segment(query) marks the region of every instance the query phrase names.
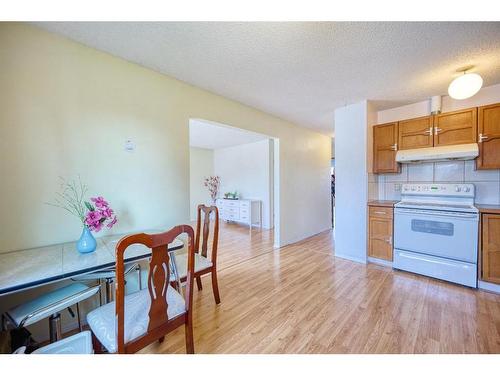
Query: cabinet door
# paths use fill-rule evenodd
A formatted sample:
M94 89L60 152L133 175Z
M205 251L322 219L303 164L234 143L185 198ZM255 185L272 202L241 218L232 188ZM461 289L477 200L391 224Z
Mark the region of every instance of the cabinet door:
M497 104L480 107L478 111L478 128L479 156L476 163L478 169L500 169L500 103Z
M397 148L397 134L398 124L396 122L373 126L373 173L395 173L399 172L399 166L395 159Z
M369 248L368 255L371 257L392 261L393 257L393 248L392 244L393 232L393 224L392 219L389 219L377 217L369 217Z
M433 131L432 116L426 116L408 120L400 121L398 125L399 128L398 133L398 148L401 150L429 147L433 147Z
M445 113L434 116L434 146L440 146L473 143L477 142L477 109L474 108L469 109Z
M482 214L482 236L481 240L482 246L482 280L500 284L500 215L496 214Z

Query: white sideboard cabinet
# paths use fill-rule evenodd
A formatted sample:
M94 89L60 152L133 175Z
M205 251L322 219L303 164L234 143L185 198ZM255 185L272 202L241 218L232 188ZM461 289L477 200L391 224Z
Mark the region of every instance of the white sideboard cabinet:
M260 200L246 199L224 199L220 198L216 200L216 204L219 211L219 218L226 221L230 221L248 225L249 227L256 226L262 227L262 204Z

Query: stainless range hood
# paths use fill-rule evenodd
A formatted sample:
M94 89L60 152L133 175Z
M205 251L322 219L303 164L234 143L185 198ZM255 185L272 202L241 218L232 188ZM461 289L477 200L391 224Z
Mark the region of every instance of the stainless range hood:
M477 143L472 143L470 144L432 147L397 151L396 156L396 161L400 163L411 163L434 162L442 161L465 160L470 160L474 159L479 155L479 151Z

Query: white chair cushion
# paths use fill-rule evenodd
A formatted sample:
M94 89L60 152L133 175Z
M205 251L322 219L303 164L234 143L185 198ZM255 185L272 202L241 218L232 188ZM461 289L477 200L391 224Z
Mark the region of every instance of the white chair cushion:
M61 311L81 301L90 297L99 291L99 286L89 287L82 283L73 283L64 287L52 291L27 302L10 309L7 314L18 327L24 319L31 314L34 314L25 321L23 325L27 326Z
M129 342L141 336L147 332L149 321L149 312L151 301L148 289L142 290L125 296L125 310L124 339L125 343ZM87 321L91 329L94 334L109 353L113 353L117 351L116 327L117 323L115 319L115 302L113 301L90 312L87 316ZM167 290L168 318L171 319L185 312L185 302L182 296L173 288L170 285Z
M42 347L32 352L32 354L93 354L92 340L90 331L87 330L65 338L55 342Z
M177 255L176 253L175 257L177 268L178 268L179 278L187 277L187 254L183 254ZM212 262L196 252L194 257L195 261L195 273L211 267L212 266Z

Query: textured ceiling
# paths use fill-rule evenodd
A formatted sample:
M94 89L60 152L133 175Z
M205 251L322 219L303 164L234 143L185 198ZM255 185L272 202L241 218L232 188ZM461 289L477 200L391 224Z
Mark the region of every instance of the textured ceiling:
M155 23L123 22L96 23L82 22L35 23L43 28L66 36L87 45L172 76L189 83L297 123L327 133L333 132L333 113L335 108L366 99L374 100L380 110L422 100L434 95L445 94L449 83L459 68L472 64L483 77L485 86L500 83L500 23L448 22L380 22L376 23L300 22L245 22L241 23L209 22L159 22Z
M211 149L216 149L260 141L269 138L259 134L230 127L222 126L210 122L197 119L192 119L189 124L190 146Z

